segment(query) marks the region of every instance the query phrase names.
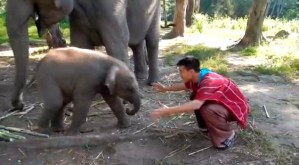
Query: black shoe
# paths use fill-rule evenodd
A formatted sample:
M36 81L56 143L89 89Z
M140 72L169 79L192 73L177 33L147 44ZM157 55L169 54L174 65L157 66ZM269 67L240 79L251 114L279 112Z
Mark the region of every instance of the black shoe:
M216 147L217 149L224 150L228 149L233 147L236 142L236 135L234 135L233 138L229 139L227 139L223 142L221 144L225 145L222 147Z

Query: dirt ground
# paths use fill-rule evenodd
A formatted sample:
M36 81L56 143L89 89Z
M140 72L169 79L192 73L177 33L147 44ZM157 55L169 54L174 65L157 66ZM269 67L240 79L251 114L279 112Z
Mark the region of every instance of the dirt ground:
M241 88L249 100L252 108L249 130L260 130L268 135L272 143L276 144L280 148L286 148L287 161L280 163L275 155L264 156L263 148L255 150L250 143L250 139L244 137L244 133L235 125L238 137L237 144L229 150L221 151L212 148L207 135L199 132L197 128L194 116L186 114L165 118L158 123L153 124L149 117L149 112L159 106L158 101L170 106L184 103L188 98L188 93L184 92L157 94L141 80L140 89L144 96L141 109L136 115L131 117L131 127L124 129L116 128L116 119L105 103L100 100L94 100L88 116L87 126L93 128L94 132L82 134L75 137L65 137L60 134L54 134L49 138L36 137L23 134L28 139L22 142L0 142L0 164L6 165L15 164L33 165L42 164L56 165L86 164L134 165L170 164L174 165L185 164L203 165L214 164L267 165L278 164L299 164L299 81L287 81L277 76L261 75L250 71L251 67L261 62L248 57L241 57L237 54L230 54L227 58L229 65L229 75ZM35 124L42 110L42 101L37 91L37 86L33 85L24 93L26 107L30 112L24 115L14 115L0 121L0 125L29 129ZM11 93L14 74L13 58L10 50L1 51L0 62L0 113L1 117L9 107L7 103ZM193 42L189 35L175 40L161 41L161 56L158 61L161 71L161 83L170 84L181 81L175 67L166 65L162 56L164 49L178 42ZM39 57L31 56L29 75L32 75L32 71ZM210 39L215 43L219 43L216 47L229 42L215 39ZM267 108L270 118L266 117L263 106ZM66 117L65 124L69 125L71 117ZM197 36L196 41L202 41L201 36ZM54 144L57 146L47 146L47 144ZM205 45L209 43L199 43Z

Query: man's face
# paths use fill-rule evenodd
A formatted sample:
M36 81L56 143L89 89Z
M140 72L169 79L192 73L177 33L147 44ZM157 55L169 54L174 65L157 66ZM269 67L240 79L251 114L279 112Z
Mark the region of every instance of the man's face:
M179 66L179 72L181 77L184 82L184 83L189 82L193 79L192 78L194 71L193 69L188 70L183 66Z

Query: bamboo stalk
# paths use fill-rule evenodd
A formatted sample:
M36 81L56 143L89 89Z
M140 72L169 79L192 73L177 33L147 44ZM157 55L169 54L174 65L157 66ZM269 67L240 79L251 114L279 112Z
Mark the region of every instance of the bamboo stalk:
M209 146L209 147L204 148L196 151L188 154L190 156L203 151L208 149L212 147L213 146Z
M17 132L22 133L28 134L30 135L44 137L49 138L49 135L39 133L24 129L20 128L11 127L7 127L2 125L0 125L0 129L5 129L5 130Z
M265 105L263 105L263 108L265 112L267 118L270 118L269 114Z

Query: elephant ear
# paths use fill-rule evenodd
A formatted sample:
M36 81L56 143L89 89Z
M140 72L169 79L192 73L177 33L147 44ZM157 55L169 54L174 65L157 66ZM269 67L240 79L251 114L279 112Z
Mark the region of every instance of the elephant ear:
M54 3L56 7L63 10L64 12L69 13L73 10L74 6L74 0L54 0Z
M119 67L115 66L111 66L106 76L105 85L107 87L110 94L111 96L114 92L115 84L116 80L116 76L119 70Z

